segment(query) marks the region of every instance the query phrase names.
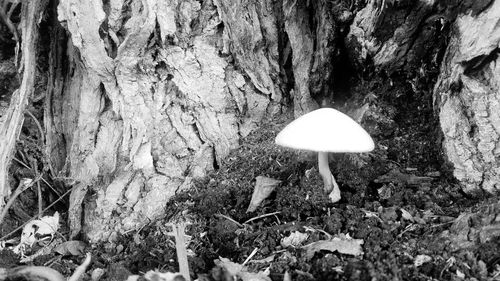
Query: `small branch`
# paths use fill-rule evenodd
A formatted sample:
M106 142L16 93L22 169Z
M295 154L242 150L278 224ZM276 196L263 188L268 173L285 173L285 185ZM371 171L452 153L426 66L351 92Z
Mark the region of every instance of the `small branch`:
M261 215L250 219L244 222L243 224L247 224L253 221L267 217L276 215L282 213L278 211L276 212L270 213Z
M76 281L81 280L81 278L85 272L87 268L90 264L91 260L91 255L90 253L86 253L86 257L82 264L76 268L73 274L66 280L69 281Z
M38 197L37 195L38 201L38 218L41 218L42 214L42 207L43 209L42 202L42 193L40 183L39 181L36 182L37 186L37 191ZM36 159L31 157L30 162L32 167L30 168L34 173L36 178L42 178L38 171L38 163Z
M59 197L61 196L59 192L50 184L49 184L42 175L41 180L44 184L45 184ZM12 158L12 159L17 162L21 165L28 169L31 169L28 165L23 162L15 157Z
M8 12L7 11L7 16L9 19L12 15L14 11L18 5L19 4L19 0L16 0L11 2L11 5ZM5 9L4 10L5 12Z
M248 263L258 251L259 250L258 248L254 248L254 249L251 253L243 263L242 265L244 265Z
M34 115L28 110L26 110L26 114L32 118L38 129L40 134L41 140L42 145L45 144L45 138L44 131L40 123Z
M36 184L37 184L38 202L38 217L41 218L43 213L43 207L42 192L41 188L40 181L37 181ZM37 162L35 159L33 165L34 163L35 176L40 178L41 180L42 176L42 175L38 173Z
M185 281L190 281L189 267L186 248L185 234L184 229L185 231L186 224L182 222L175 224L168 224L172 227L172 231L167 234L174 236L179 267L179 271L184 277Z
M215 216L217 217L224 218L232 222L238 226L238 227L243 228L244 226L242 224L227 216L222 214L216 214Z
M3 8L7 6L6 5L2 5L5 6L1 8L0 9L0 17L5 24L13 35L16 42L19 42L19 35L15 26L10 19L10 17L8 14L11 14L11 12L10 12L7 14L5 13L5 9Z
M14 202L17 197L23 192L33 185L34 181L30 179L22 179L19 184L15 191L9 199L7 203L4 207L0 213L0 225L2 224L5 217L9 209ZM39 177L37 180L38 181Z

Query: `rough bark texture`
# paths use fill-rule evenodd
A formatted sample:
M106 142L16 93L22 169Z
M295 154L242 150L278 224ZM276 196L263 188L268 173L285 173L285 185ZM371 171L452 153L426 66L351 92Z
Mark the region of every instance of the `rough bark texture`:
M462 184L465 191L469 193L481 190L491 193L497 192L500 188L500 62L499 58L500 34L500 1L495 1L478 13L459 15L455 22L451 40L443 62L439 79L434 92L442 130L444 135L443 144L445 154L451 165L454 175Z
M115 233L137 228L161 215L166 202L178 191L189 187L193 177L202 176L239 144L240 137L249 133L269 113L278 113L281 92L274 82L278 75L276 22L267 3L243 6L233 2L221 3L190 1L110 1L108 6L103 6L102 1L65 1L60 2L58 9L59 20L66 25L71 37L68 55L71 67L65 79L66 87L61 91L54 90L53 111L61 113L53 119L52 150L61 140L57 134L64 134L67 157L60 156L53 160L55 167L64 167L74 183L70 201L70 221L73 234L77 234L82 228L82 214L84 211L85 231L91 240L113 239ZM222 28L220 13L223 17L226 28ZM266 38L260 32L266 32Z
M257 127L257 123L262 119L269 104L270 98L275 102L280 102L282 98L282 92L279 81L280 68L279 59L278 39L279 35L278 20L275 12L274 1L255 1L257 2L217 0L215 3L224 26L222 37L223 43L223 48L222 52L226 55L232 55L236 59L235 63L244 73L240 73L232 64L226 70L226 76L227 86L238 108L238 112L246 113L250 118L243 121L240 127L241 136L244 136ZM276 113L277 107L267 109ZM246 83L247 78L250 83Z
M479 243L483 244L498 239L500 228L500 224L498 220L498 215L500 212L500 205L498 202L482 206L474 212L461 213L459 217L455 219L449 230L444 232L443 236L447 236L451 238L452 243L448 246L455 251L459 249L469 249L473 246Z
M307 6L307 2L298 0L283 0L283 10L285 21L285 27L293 54L292 55L292 61L293 75L295 83L293 91L294 109L295 117L298 117L317 108L317 103L312 99L309 86L310 78L310 71L313 61L314 49L314 39L309 21Z
M40 19L39 11L44 9L45 1L41 0L34 0L23 4L21 25L22 35L22 44L21 51L22 57L21 61L22 73L22 81L19 89L15 91L11 98L9 106L5 113L0 120L0 211L5 203L5 199L9 197L10 189L8 174L8 169L14 152L14 148L22 127L24 120L24 116L28 101L34 90L35 83L37 42L38 42L39 32L37 24Z
M443 147L445 157L451 165L454 176L462 183L466 192L481 190L492 192L498 190L500 177L499 154L500 112L498 55L500 32L499 25L500 3L493 1L371 1L356 16L346 41L351 56L361 70L372 62L375 67L389 74L403 70L414 88L418 79L426 76L426 65L438 63L442 52L437 52L443 45L432 47L439 38L451 33L451 38L441 65L440 74L434 90L435 109L439 112L439 118L443 135Z
M420 64L424 60L426 55L432 54L433 49L431 43L442 30L444 24L445 8L438 5L437 1L386 1L370 0L366 6L357 13L346 40L347 48L351 56L361 69L367 65L373 65L390 73L399 70L409 70L414 69L416 64Z

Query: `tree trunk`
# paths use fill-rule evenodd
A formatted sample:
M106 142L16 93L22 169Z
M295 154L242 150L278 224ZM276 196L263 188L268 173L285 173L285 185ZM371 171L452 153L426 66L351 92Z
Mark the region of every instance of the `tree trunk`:
M453 174L460 182L465 192L471 193L483 190L492 193L499 189L500 175L500 112L498 48L500 40L500 1L450 1L446 4L442 1L371 1L356 16L346 43L352 47L351 56L361 66L371 60L375 66L390 73L404 70L414 88L422 76L430 74L425 73L427 63L440 63L439 76L434 89L434 107L438 113L442 134L444 158L450 163ZM447 43L446 52L443 59L439 58ZM443 40L443 36L450 36L449 43ZM420 76L413 73L424 72Z
M483 192L495 193L500 190L500 64L499 56L500 36L500 1L493 1L490 5L475 13L459 15L454 24L454 28L441 69L440 75L434 91L435 103L438 110L441 128L443 132L443 144L445 155L450 163L453 174L461 183L465 192L475 194Z
M61 0L58 7L58 19L67 26L71 39L68 55L71 66L64 88L57 103L51 105L61 116L53 116L53 124L66 123L59 128L54 127L53 140L60 134L66 136L67 157L56 160L74 182L71 198L70 218L72 233L77 234L81 229L82 215L84 211L85 231L91 240L107 239L114 233L135 229L160 216L166 203L176 192L190 187L192 178L203 176L233 149L238 146L240 138L253 130L262 119L279 112L281 96L278 73L277 24L270 3L246 5L230 2L226 3L190 1L112 1L103 6L102 1L79 1Z

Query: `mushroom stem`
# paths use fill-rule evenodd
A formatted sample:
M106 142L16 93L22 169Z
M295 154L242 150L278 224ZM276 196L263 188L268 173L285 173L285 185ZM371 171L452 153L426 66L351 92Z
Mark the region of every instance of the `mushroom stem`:
M329 194L330 199L333 203L338 202L341 198L340 194L340 190L336 181L329 168L328 152L318 152L318 168L319 172L323 179L324 183L324 191Z

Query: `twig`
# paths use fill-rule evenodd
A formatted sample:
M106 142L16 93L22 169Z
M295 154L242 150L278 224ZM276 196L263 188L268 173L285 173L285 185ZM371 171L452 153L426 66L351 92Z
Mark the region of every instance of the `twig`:
M31 169L31 167L30 167L21 160L20 160L15 157L13 157L13 161L14 160L23 166L28 169Z
M0 213L0 225L2 224L5 217L9 209L19 195L30 187L37 181L39 180L39 178L35 179L35 181L26 178L21 180L18 186L15 191L9 199L7 203L4 207ZM4 240L2 239L0 239L0 240Z
M251 253L242 264L243 265L244 265L249 262L258 251L259 250L258 248L254 248L254 249Z
M224 218L236 224L238 227L243 228L244 226L242 224L227 216L222 214L217 214L214 216Z
M244 222L243 224L247 224L253 221L267 217L276 215L282 213L279 211L271 213L261 215L250 219Z
M11 5L7 14L7 17L10 18L15 9L18 5L19 4L19 0L14 0L16 1L11 1Z
M411 224L407 226L402 232L398 234L398 237L402 237L406 232L412 231L418 228L418 225L416 224Z
M36 184L37 184L38 202L38 217L41 218L43 213L42 210L43 208L42 193L40 182L41 181L37 181ZM39 174L38 169L36 165L36 160L33 161L35 161L34 166L35 174L38 178L39 175L41 179L43 175Z
M59 198L61 196L59 192L50 184L49 184L42 175L41 180L41 181L45 183ZM15 157L11 158L23 166L28 169L31 169L28 165L23 162Z
M9 233L0 238L0 241L2 241L8 237L24 227L27 224L34 219L35 219L36 216L32 216L30 220L27 221ZM43 212L47 211L49 209L54 205L61 200L72 191L74 186L68 190L61 196L44 209Z
M454 220L446 222L445 222L429 226L432 228L435 228L440 227L445 225L454 223Z
M82 276L85 272L87 268L90 264L91 260L91 255L90 253L86 253L86 257L82 264L76 268L73 274L66 280L69 281L76 281L80 280Z
M176 252L179 266L179 271L184 277L185 281L190 281L189 267L186 248L185 233L184 231L186 224L182 222L175 224L169 224L172 228L172 232L166 233L174 236L176 248Z
M13 35L16 42L19 42L19 36L16 28L12 22L9 17L5 12L5 11L2 6L2 8L0 10L0 17Z
M25 110L26 114L32 118L38 129L40 134L41 139L41 143L44 144L45 142L45 137L43 129L40 123L36 117L29 111L31 110Z
M42 207L43 209L42 202L42 193L40 183L38 180L36 183L37 184L38 204L38 218L41 218L42 214ZM41 175L39 174L37 166L38 166L37 160L35 158L31 158L31 162L30 160L32 166L31 169L35 173L35 177L40 178L41 178Z

